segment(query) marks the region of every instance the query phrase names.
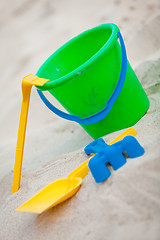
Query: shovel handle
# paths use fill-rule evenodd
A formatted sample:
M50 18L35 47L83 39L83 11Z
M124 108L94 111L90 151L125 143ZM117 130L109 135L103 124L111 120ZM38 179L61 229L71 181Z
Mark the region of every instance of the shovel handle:
M91 158L95 156L95 154L92 155L92 156L83 163L77 168L69 174L67 178L69 178L69 179L78 177L83 178L87 175L90 170L88 166L88 163ZM129 135L136 136L137 134L134 128L132 127L126 130L113 140L108 144L110 145L121 140L126 136Z

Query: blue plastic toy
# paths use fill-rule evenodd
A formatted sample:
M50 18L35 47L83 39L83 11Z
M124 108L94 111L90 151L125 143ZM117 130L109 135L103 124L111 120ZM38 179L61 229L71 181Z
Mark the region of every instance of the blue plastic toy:
M127 161L126 162L126 157L133 158L139 157L139 156L143 155L145 151L144 150L143 148L136 139L135 137L131 136L126 136L124 139L111 145L106 144L104 140L100 138L94 141L85 147L84 152L88 155L92 153L93 153L97 154L89 160L88 166L96 182L99 183L104 181L108 178L110 177L111 173L107 166L108 162L112 167L115 170L117 170L124 165Z

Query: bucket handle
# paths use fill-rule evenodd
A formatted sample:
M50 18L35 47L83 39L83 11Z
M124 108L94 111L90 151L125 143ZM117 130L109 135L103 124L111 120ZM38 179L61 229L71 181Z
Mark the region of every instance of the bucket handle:
M127 69L127 58L126 51L124 43L122 36L120 32L117 32L117 36L118 35L121 47L122 55L122 59L121 70L120 74L119 79L115 88L111 96L108 101L107 100L106 106L104 109L93 115L85 118L81 118L77 116L69 114L66 113L60 110L51 104L40 90L37 89L37 91L40 97L46 106L53 112L57 115L67 120L74 121L80 124L88 125L96 123L103 119L103 118L107 116L107 115L110 111L111 110L114 103L118 97L123 87L125 80Z

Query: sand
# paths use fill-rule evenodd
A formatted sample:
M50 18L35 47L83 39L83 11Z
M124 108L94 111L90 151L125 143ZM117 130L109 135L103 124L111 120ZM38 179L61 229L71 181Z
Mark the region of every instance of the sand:
M107 1L103 0L95 1L83 0L79 1L69 0L42 1L18 0L7 0L0 3L0 50L1 54L0 65L1 74L0 121L0 165L0 240L43 240L80 239L105 240L109 239L128 240L156 240L160 239L160 163L159 159L160 151L159 145L160 139L160 45L159 37L160 33L160 2L155 0L141 1L131 1L123 0ZM32 92L27 130L21 187L17 193L11 195L11 189L17 133L21 101L21 91L20 86L22 77L30 73L35 73L44 60L53 52L70 38L82 31L105 22L114 22L119 26L124 37L129 59L150 100L150 107L148 112L135 126L137 133L137 138L145 149L145 153L143 157L128 160L127 164L116 172L112 171L112 175L106 182L99 184L95 183L90 173L86 177L80 190L73 198L40 215L16 212L15 209L27 200L43 187L60 177L64 177L81 163L87 159L83 149L92 139L78 124L69 122L61 119L52 114L42 103L34 88ZM107 143L118 135L121 131L104 136Z

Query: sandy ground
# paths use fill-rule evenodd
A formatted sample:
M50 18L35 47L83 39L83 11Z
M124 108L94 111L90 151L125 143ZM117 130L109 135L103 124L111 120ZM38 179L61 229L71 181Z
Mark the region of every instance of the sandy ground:
M23 240L64 239L68 240L77 239L90 239L94 240L119 239L156 240L160 239L160 163L159 159L160 151L159 147L160 139L160 54L160 5L158 0L112 1L101 0L97 1L52 0L28 0L20 1L2 0L0 6L0 50L1 54L0 65L1 76L0 119L0 216L0 240ZM32 92L24 157L21 189L11 196L11 190L15 151L21 99L21 91L20 86L22 77L30 73L35 73L44 60L69 39L82 31L105 22L115 22L119 27L124 37L129 59L150 100L150 107L148 113L134 126L138 133L137 138L147 151L143 157L131 160L117 172L113 172L109 180L101 184L95 184L91 174L87 175L79 192L73 198L58 206L40 215L16 212L15 209L49 183L59 178L64 177L87 158L82 149L92 140L78 124L67 122L55 116L45 108L34 88ZM103 138L108 142L120 133L116 132Z

